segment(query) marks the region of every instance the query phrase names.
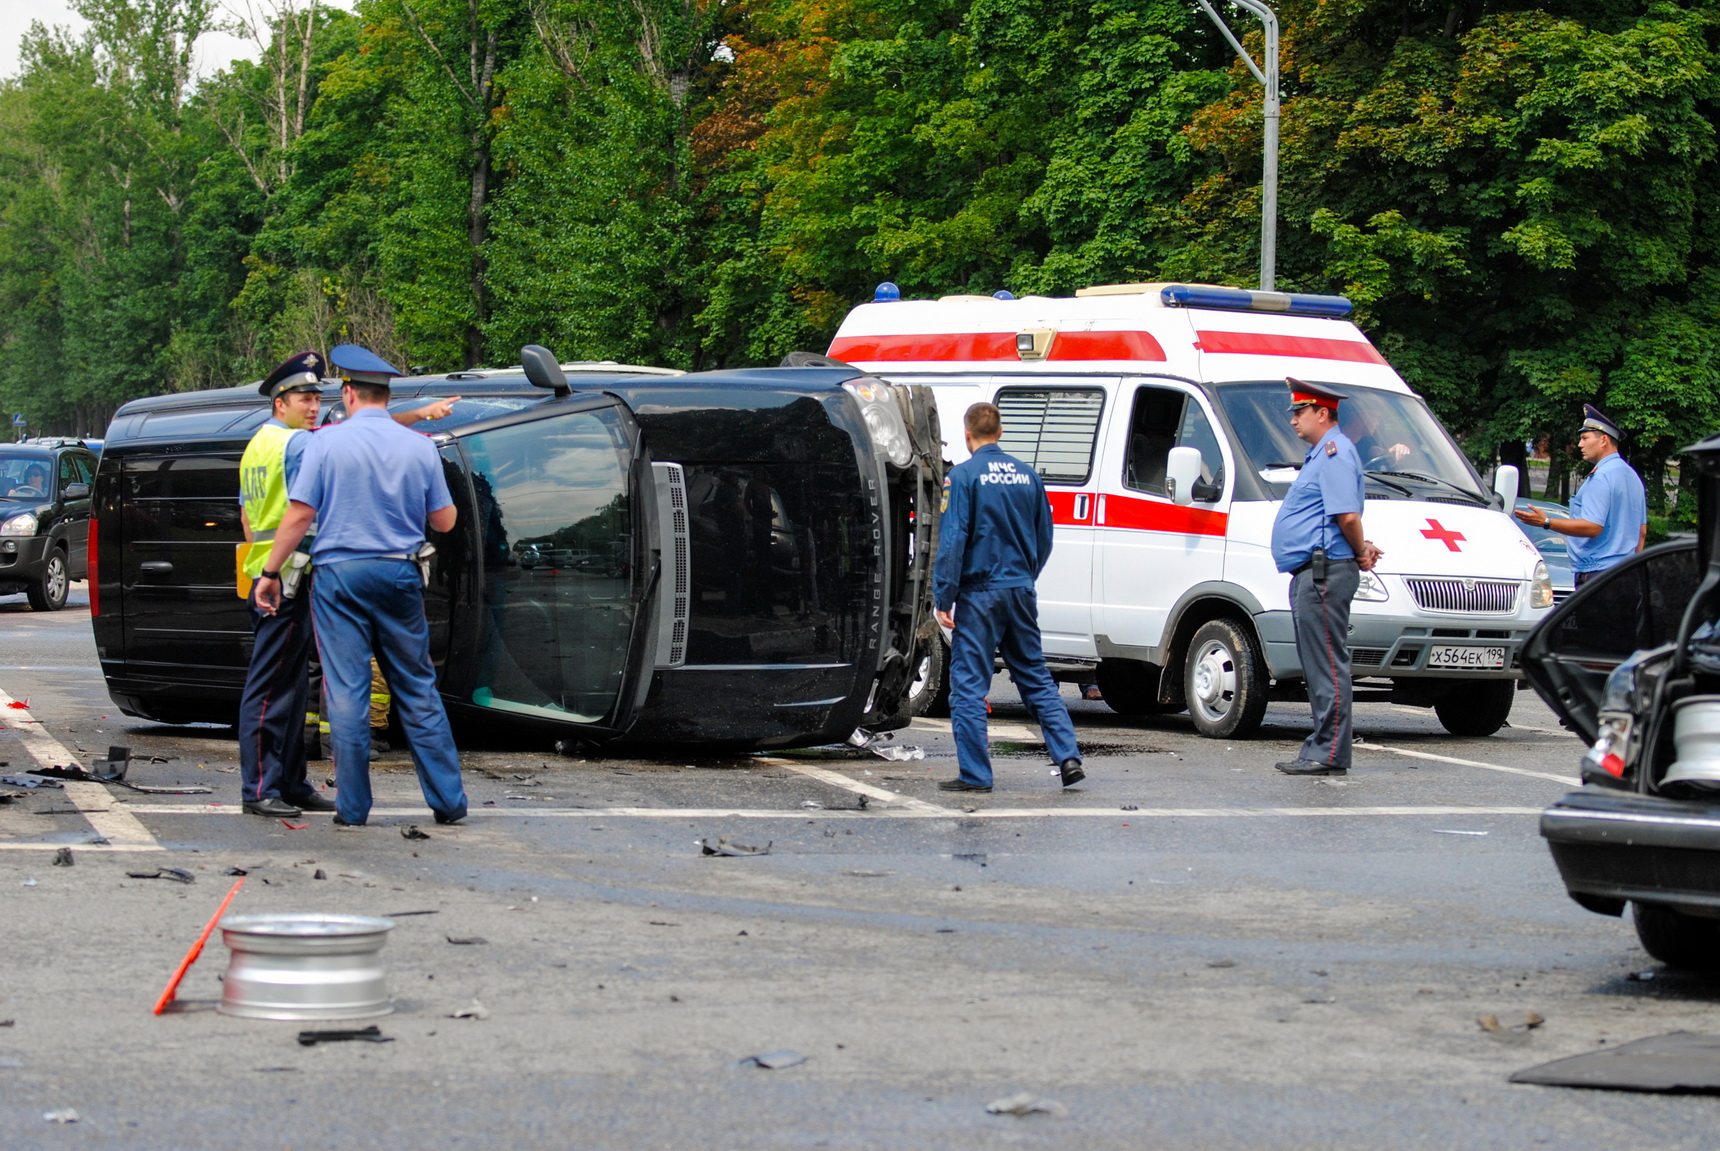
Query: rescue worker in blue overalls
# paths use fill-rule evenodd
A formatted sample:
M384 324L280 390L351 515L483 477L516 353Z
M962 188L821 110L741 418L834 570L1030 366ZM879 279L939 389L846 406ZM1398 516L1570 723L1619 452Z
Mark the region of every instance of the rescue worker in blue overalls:
M258 387L272 401L273 415L253 436L240 463L241 522L246 538L240 561L241 572L249 582L254 644L240 706L238 734L243 811L275 819L293 817L304 811L333 811L336 806L307 782L305 728L309 699L309 667L314 641L307 546L293 563L299 567L292 595L284 597L282 609L271 613L258 608L255 585L289 505L287 494L308 443L319 412L324 359L316 352L303 352L282 362ZM449 397L394 416L404 425L445 417L459 397ZM314 523L305 535L314 537Z
M1053 531L1050 509L1042 480L1030 466L1000 450L1001 424L998 409L990 403L972 405L964 416L964 436L971 458L949 471L944 483L934 575L936 613L939 623L953 631L950 658L950 707L960 769L959 777L938 783L943 791L990 793L994 784L988 744L986 697L994 675L994 653L1000 652L1023 698L1041 726L1052 761L1058 765L1064 788L1086 778L1068 710L1045 664L1037 618L1036 580L1051 556Z
M459 761L431 659L420 562L427 572L426 530L451 531L457 515L435 444L389 419L390 380L402 374L366 349L344 344L331 350L330 359L342 380L347 420L319 432L306 451L289 493L291 503L259 578L255 599L264 612L280 610L280 570L313 521L318 525L311 552L318 572L313 591L314 613L328 701L337 784L336 825L362 826L372 807L369 766L371 660L374 654L390 687L425 798L438 823L456 823L468 814Z
M1295 760L1276 763L1277 770L1292 775L1346 775L1351 762L1353 693L1348 635L1351 606L1362 571L1371 570L1383 553L1363 536L1364 479L1362 463L1353 443L1338 429L1338 406L1347 395L1329 387L1288 378L1291 427L1309 449L1274 521L1270 548L1278 570L1292 576L1290 596L1298 655L1315 724Z

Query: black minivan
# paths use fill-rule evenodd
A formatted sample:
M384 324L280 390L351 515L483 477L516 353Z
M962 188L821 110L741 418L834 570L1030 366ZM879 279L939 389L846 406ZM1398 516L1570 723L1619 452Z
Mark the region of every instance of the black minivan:
M415 426L437 442L460 516L453 532L430 537L437 549L426 601L441 693L457 719L588 740L762 748L815 745L907 723L916 668L938 634L930 603L935 516L915 514L935 505L943 468L935 408L923 389L897 387L821 357L790 357L803 366L688 374L602 365L560 365L543 349L528 346L519 367L397 379L392 406L415 408L431 397L462 396L449 418ZM99 466L90 539L91 607L97 648L111 696L124 713L166 723L233 720L252 642L246 604L236 593L238 460L271 408L252 386L134 400L113 417ZM340 419L338 384L325 382L323 423Z

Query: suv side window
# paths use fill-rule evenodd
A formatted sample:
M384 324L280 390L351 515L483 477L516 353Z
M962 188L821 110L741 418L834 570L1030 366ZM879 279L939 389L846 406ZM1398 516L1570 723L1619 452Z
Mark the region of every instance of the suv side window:
M63 492L69 484L88 482L80 474L77 468L75 458L71 452L65 452L59 456L58 467L59 490Z
M1223 476L1222 454L1209 420L1197 400L1175 389L1145 386L1137 388L1125 457L1123 483L1129 488L1168 497L1166 478L1169 451L1172 447L1187 446L1196 448L1201 452L1203 464L1201 478L1204 484L1222 488Z
M1033 466L1045 483L1082 484L1089 478L1104 401L1104 390L1096 388L1007 388L999 391L994 400L1002 420L1001 450Z

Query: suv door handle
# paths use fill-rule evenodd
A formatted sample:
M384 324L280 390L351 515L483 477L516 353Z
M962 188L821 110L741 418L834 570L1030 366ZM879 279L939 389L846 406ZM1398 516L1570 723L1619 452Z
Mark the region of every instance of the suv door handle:
M170 575L173 570L173 563L166 561L146 561L139 566L143 575Z

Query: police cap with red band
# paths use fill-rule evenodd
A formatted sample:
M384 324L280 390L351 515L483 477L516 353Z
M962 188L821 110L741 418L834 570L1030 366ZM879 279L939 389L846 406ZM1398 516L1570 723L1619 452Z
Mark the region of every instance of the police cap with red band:
M273 400L283 395L300 391L321 391L321 370L324 365L324 359L316 352L304 352L289 358L272 371L259 385L259 393Z
M1336 412L1341 401L1348 398L1347 394L1323 384L1315 384L1288 377L1286 382L1290 392L1290 401L1289 410L1293 412L1307 406L1322 406Z

